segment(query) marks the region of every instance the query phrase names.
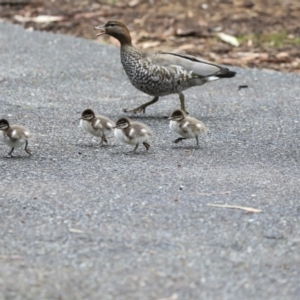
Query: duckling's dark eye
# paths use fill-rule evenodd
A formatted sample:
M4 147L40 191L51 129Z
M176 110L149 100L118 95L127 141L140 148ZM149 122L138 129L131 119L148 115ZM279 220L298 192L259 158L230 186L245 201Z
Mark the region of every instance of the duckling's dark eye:
M115 25L115 23L110 23L109 25L110 27L114 27Z

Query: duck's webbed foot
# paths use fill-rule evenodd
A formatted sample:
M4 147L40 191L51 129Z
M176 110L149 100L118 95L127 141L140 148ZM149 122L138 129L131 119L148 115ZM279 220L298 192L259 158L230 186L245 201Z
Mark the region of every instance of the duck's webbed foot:
M174 140L173 143L179 143L181 141L187 139L185 138L178 138Z
M148 102L143 104L140 106L136 108L131 110L125 109L123 109L123 112L128 113L135 113L133 114L141 113L145 113L146 109L146 107L147 107L155 103L159 100L159 97L155 97L150 101Z

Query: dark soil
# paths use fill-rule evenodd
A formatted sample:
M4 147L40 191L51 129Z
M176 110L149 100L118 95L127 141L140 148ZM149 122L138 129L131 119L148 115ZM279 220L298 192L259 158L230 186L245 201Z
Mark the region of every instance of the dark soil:
M121 19L127 24L131 31L134 44L138 47L151 50L162 49L202 56L206 59L219 63L247 67L266 68L290 72L300 72L300 0L216 0L212 1L196 0L133 0L129 1L117 0L103 1L81 0L56 0L40 1L18 0L0 0L0 19L20 24L27 28L56 32L92 39L96 39L94 27L112 19ZM218 35L220 32L236 37L241 45L235 46L220 39ZM107 37L99 37L100 40L115 44L119 44L114 39ZM55 20L35 18L42 15L59 17Z

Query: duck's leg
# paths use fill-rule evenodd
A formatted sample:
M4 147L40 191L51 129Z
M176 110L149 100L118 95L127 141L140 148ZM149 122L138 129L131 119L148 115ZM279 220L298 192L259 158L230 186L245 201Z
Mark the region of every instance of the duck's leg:
M27 140L25 146L25 150L31 157L32 153L31 151L28 147L28 142Z
M150 145L149 143L145 141L144 143L143 141L143 144L148 152L148 149L149 151Z
M183 110L186 114L190 114L186 111L185 106L185 97L183 93L181 93L183 92L179 93L180 102L181 106L181 110Z
M194 138L196 138L196 143L198 147L199 145L198 135Z
M131 110L125 109L122 110L126 113L141 113L141 112L145 113L146 107L147 107L155 103L159 100L159 97L157 96L155 96L152 100L136 108Z

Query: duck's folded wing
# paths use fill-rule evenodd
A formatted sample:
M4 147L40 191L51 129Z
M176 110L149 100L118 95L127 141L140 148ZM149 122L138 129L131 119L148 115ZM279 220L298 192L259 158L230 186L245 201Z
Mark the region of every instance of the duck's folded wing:
M190 55L173 53L171 52L157 52L150 56L153 63L163 66L175 65L180 66L187 71L191 71L195 74L201 77L213 76L224 77L233 77L236 73L228 69L212 63L198 58Z

